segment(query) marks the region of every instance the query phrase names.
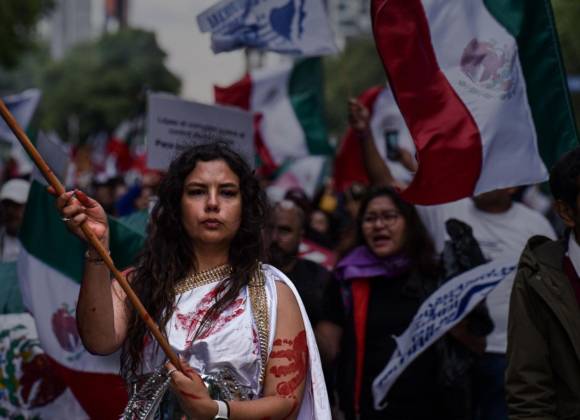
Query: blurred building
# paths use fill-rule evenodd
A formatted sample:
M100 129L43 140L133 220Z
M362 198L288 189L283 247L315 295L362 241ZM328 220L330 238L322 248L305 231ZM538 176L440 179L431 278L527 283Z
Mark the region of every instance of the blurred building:
M79 43L90 39L93 34L91 16L91 0L56 0L54 10L49 19L48 26L49 37L52 57L56 59L62 58L67 50Z

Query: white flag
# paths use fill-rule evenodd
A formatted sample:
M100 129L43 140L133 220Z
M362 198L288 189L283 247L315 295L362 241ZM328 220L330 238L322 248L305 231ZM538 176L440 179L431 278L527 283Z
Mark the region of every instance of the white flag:
M337 52L327 12L322 0L223 0L198 15L197 20L201 32L210 32L212 36L212 50L217 53L244 47L248 47L298 56L312 56L333 54Z

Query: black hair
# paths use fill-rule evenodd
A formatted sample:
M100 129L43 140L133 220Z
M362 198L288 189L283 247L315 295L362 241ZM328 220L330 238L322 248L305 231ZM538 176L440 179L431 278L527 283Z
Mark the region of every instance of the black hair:
M557 200L561 200L567 204L575 211L577 211L577 198L580 190L579 186L580 176L580 147L567 152L553 167L550 174L549 183L553 197Z
M417 212L414 206L404 201L395 190L387 187L375 187L368 191L362 200L356 222L357 230L357 245L368 245L364 237L362 227L364 215L371 201L378 197L388 197L399 211L405 220L406 224L406 229L402 251L410 258L414 265L422 274L431 275L438 273L440 269L437 261L435 249L433 242L425 226L419 217Z

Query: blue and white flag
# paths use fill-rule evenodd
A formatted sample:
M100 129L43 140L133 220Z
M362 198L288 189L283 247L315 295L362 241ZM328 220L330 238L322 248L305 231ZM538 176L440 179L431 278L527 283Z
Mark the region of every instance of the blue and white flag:
M197 19L201 32L210 32L212 36L212 48L215 53L229 51L243 47L248 47L298 56L316 56L336 53L337 51L327 12L322 0L222 0L199 15Z
M29 89L20 93L2 98L7 107L21 127L25 130L30 122L41 98L41 91L37 89ZM2 118L0 118L0 140L8 141L13 144L17 144L18 140Z
M519 256L513 255L484 264L466 272L448 281L433 293L420 307L408 328L398 337L393 337L396 342L396 349L387 365L373 382L372 390L375 409L380 410L385 408L388 404L386 397L388 392L397 379L408 366L424 351L468 315L473 308L479 303L497 286L504 280L513 276L516 269Z

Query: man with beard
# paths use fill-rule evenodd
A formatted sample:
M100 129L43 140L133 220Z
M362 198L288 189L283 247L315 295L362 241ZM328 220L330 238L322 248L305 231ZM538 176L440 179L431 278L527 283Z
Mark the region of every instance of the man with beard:
M312 326L315 327L321 316L320 314L324 288L330 276L328 271L317 263L298 257L299 247L303 237L305 216L303 210L290 200L283 200L274 207L270 227L270 263L285 273L295 285L302 299Z
M8 262L17 260L21 247L18 235L23 220L25 205L27 201L30 185L28 181L20 179L12 179L5 183L0 191L0 262Z

